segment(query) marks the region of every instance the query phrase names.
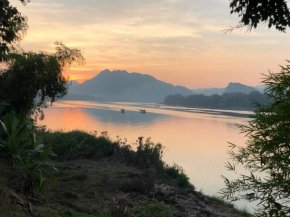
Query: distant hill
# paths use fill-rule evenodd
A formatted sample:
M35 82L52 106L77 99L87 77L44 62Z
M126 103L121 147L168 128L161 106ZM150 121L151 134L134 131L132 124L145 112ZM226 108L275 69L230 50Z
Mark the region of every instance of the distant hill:
M248 94L254 91L258 91L258 90L250 86L245 85L240 83L231 83L233 82L229 83L224 92L225 93L241 93Z
M195 94L202 94L208 96L210 96L216 94L221 95L224 93L243 93L248 94L252 92L253 91L258 91L262 93L263 93L264 86L263 85L259 85L254 87L248 86L240 83L236 83L230 82L226 88L204 88L192 89L192 92Z
M77 81L73 80L72 80L68 82L69 86L68 88L70 89L75 87L81 84Z
M267 105L271 102L263 93L263 91L259 91L256 88L239 83L234 83L230 82L226 88L213 88L197 89L193 89L193 95L184 96L181 94L169 95L164 99L164 104L174 106L181 106L197 108L223 109L246 110L254 110L256 106L254 102L257 102L263 105ZM262 86L257 86L261 90Z
M200 88L196 89L192 89L192 92L195 94L203 94L207 96L210 96L215 94L222 95L224 93L225 89L226 88Z
M253 87L262 93L264 93L265 87L266 89L265 85L258 85Z
M118 70L116 71L104 70L95 77L80 84L69 88L69 95L64 99L75 99L79 100L83 98L88 99L88 98L96 100L109 101L123 101L146 102L163 102L165 97L171 94L181 94L186 96L192 94L192 91L184 87L180 86L175 86L171 84L163 82L149 75L137 73L129 73L126 71L122 71Z

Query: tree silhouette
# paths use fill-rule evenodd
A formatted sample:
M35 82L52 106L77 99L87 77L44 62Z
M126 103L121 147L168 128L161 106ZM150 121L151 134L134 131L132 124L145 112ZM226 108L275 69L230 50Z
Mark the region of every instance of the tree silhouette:
M237 13L241 18L240 25L231 28L225 31L231 31L236 28L247 26L250 30L257 27L261 22L267 23L269 28L274 27L278 30L284 32L286 31L286 28L290 26L290 12L286 0L231 0L230 5L231 13Z
M7 60L9 49L12 45L14 43L21 40L22 36L26 33L28 27L27 23L27 19L19 12L17 8L13 7L8 0L1 0L0 3L0 62ZM29 1L23 0L19 0L24 4L25 4Z
M0 101L7 101L10 106L6 106L11 110L15 111L20 118L24 118L26 115L41 114L40 118L43 118L43 113L41 109L47 106L47 102L52 103L61 98L67 93L67 82L62 73L64 70L74 63L80 64L84 64L84 59L81 53L78 49L70 49L60 42L56 42L56 54L49 54L42 52L38 53L30 52L18 52L10 53L8 57L7 68L0 70Z

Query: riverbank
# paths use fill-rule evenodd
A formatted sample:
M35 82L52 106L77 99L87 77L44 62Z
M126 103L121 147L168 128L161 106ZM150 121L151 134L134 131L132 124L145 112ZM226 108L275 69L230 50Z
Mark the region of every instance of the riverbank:
M0 216L6 217L17 216L35 216L52 217L56 216L81 217L116 217L120 216L129 217L134 216L139 217L202 216L229 217L250 216L244 212L238 211L231 206L213 198L208 197L195 190L183 170L177 166L168 166L162 159L163 149L161 145L139 139L134 148L123 141L111 142L104 133L99 137L79 131L65 133L61 132L46 133L43 142L46 146L50 146L58 156L50 160L60 170L54 172L42 170L47 176L43 190L31 197L23 193L23 181L17 172L11 170L8 162L1 162L0 193ZM54 175L56 182L49 181L50 173Z

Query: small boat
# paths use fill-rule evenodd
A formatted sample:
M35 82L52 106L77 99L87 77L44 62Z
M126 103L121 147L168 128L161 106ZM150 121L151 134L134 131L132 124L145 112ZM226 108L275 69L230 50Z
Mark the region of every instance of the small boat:
M121 113L125 113L125 109L121 109Z
M140 112L145 114L146 112L146 110L140 110Z

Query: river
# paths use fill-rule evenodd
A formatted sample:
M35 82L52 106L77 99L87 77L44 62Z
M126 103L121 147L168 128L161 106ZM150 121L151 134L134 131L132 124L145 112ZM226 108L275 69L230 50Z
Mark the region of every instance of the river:
M228 160L228 142L244 146L246 139L243 134L240 134L240 130L235 124L246 124L250 119L246 117L254 113L247 111L234 111L203 109L193 109L182 107L174 107L149 103L104 103L81 101L60 101L45 110L45 119L38 124L42 125L46 125L48 129L68 131L77 129L99 134L105 130L113 141L118 138L125 139L130 143L136 142L137 138L141 136L146 138L151 137L152 142L160 143L165 147L164 160L170 164L176 163L184 168L185 172L190 178L191 183L195 185L196 189L201 191L208 195L218 195L218 193L224 186L223 180L220 176L224 175L231 179L235 177L235 173L227 171L224 165ZM250 211L252 206L243 202L236 203L239 208L247 207ZM140 113L141 109L146 111L146 113ZM120 109L125 109L123 114Z

